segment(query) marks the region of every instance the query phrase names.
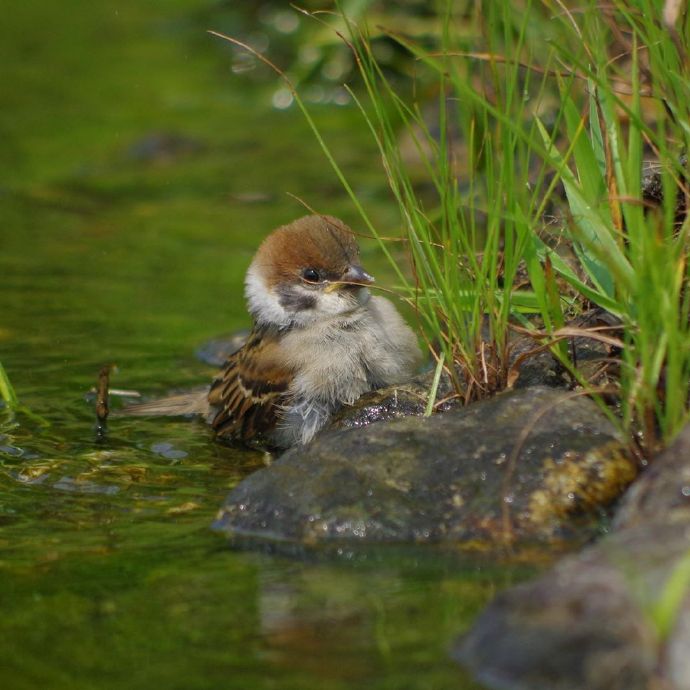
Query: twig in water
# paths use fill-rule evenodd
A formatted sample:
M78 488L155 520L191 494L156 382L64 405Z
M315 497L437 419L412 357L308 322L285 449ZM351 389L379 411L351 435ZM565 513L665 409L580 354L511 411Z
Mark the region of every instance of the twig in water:
M95 408L100 430L105 427L109 413L108 395L109 389L109 377L114 365L106 365L101 368L98 377L97 391Z

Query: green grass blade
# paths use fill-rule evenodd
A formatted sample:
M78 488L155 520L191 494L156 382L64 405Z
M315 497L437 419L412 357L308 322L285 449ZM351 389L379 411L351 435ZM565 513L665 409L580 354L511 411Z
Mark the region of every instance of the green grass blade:
M0 397L10 409L16 409L19 403L17 396L13 387L10 382L3 365L0 362Z

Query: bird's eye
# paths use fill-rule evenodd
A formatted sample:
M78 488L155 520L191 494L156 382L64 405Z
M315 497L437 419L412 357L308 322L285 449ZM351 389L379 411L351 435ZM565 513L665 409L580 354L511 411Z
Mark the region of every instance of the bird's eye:
M317 283L321 281L321 277L319 273L316 269L312 268L307 268L302 271L302 277L306 282L311 283Z

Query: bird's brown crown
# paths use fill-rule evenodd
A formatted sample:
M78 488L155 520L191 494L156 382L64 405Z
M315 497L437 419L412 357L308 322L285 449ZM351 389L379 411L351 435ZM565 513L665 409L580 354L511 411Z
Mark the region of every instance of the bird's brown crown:
M327 276L340 277L348 266L359 264L359 250L354 234L351 229L340 220L331 216L311 215L303 217L277 229L266 238L257 251L255 262L262 272L269 288L287 279L294 278L302 270L309 267L315 268Z

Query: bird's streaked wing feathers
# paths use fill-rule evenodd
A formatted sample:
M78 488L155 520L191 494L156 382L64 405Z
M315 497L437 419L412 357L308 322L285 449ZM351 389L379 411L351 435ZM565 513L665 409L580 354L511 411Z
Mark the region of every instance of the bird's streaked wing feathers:
M211 424L219 437L238 438L244 441L249 441L261 432L269 431L277 424L280 405L283 403L294 373L286 370L280 355L280 337L277 331L264 328L255 328L242 348L229 358L220 376L212 383L208 398L210 405L218 410Z

